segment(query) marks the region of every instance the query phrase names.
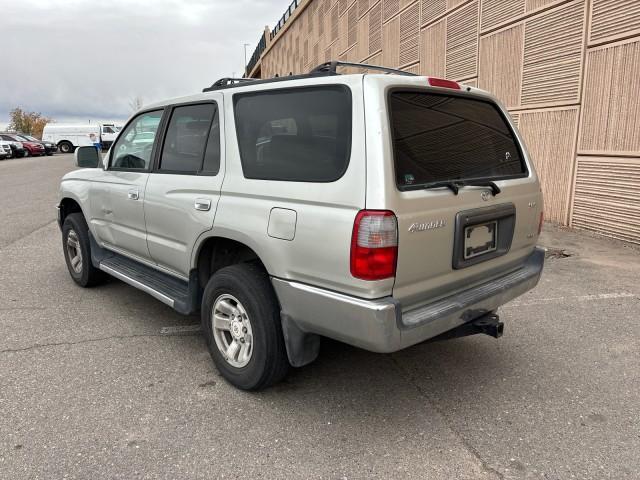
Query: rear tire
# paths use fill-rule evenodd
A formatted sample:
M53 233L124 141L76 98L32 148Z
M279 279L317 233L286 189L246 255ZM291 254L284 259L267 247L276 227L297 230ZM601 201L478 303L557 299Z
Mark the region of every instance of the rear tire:
M73 148L72 144L66 141L64 141L59 144L59 149L61 153L71 153L73 152Z
M210 278L203 295L201 313L202 328L212 359L222 376L231 384L242 390L262 390L282 380L288 372L289 366L281 325L279 304L268 276L264 269L256 265L248 263L241 263L222 268ZM214 314L217 319L214 326Z
M89 230L83 215L80 213L71 213L65 218L62 229L62 239L64 256L70 275L75 282L82 287L90 287L102 283L107 277L106 273L94 267L91 260L91 253L89 237Z
M30 156L30 152L27 150L25 150L23 156L23 158L29 157Z

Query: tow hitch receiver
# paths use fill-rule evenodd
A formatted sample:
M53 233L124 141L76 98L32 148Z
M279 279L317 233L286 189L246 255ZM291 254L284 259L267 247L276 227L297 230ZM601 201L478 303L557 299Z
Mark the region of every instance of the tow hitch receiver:
M489 312L475 319L461 325L453 329L443 333L431 339L430 341L437 341L462 337L477 334L485 334L493 337L497 339L503 335L504 329L504 323L500 321L499 317L496 313Z
M496 314L491 313L484 316L472 322L472 325L479 330L477 333L482 333L486 334L495 338L499 338L503 335L504 329L504 323L500 321L499 316Z

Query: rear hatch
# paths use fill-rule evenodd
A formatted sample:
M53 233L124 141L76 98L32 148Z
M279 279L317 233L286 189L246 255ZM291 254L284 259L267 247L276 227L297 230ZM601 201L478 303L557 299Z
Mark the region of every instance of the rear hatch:
M491 97L479 90L465 87L461 90L426 87L425 76L406 80L404 85L379 85L381 107L379 145L383 169L369 168L367 207L392 210L398 218L398 257L393 296L401 302L404 311L485 282L518 268L535 247L542 204L539 183L509 116ZM379 191L374 190L378 173L385 176L384 185ZM377 160L371 149L373 141L368 143L368 165Z

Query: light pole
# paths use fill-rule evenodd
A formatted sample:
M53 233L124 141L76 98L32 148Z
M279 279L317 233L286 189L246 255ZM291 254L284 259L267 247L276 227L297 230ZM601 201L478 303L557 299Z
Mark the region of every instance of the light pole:
M248 74L247 69L247 46L251 45L249 43L245 43L243 44L244 48L244 66L245 78Z

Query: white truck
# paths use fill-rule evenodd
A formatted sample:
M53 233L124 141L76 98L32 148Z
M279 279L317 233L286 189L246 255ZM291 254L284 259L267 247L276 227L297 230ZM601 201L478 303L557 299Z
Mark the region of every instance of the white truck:
M57 144L60 152L65 153L70 153L80 146L91 146L99 142L104 150L108 150L111 145L117 136L118 132L114 124L96 124L77 125L61 124L47 124L44 128L42 138L43 141L50 141Z

